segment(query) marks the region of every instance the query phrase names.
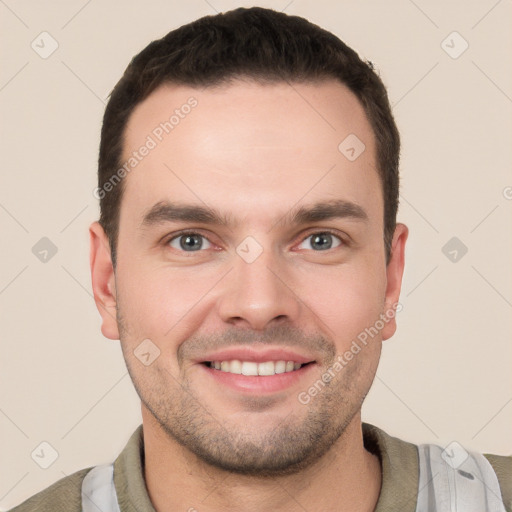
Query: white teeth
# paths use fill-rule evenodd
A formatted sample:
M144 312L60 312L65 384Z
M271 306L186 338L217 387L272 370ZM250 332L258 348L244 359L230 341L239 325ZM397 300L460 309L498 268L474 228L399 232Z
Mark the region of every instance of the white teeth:
M280 360L278 361L268 361L259 363L251 361L229 360L224 361L214 361L210 362L210 367L214 368L221 371L236 374L242 374L248 376L269 376L297 370L301 368L302 364L291 361Z
M226 362L230 365L229 366L228 370L224 370L224 371L228 371L231 373L238 374L242 374L242 365L241 361L237 360L233 360L230 362Z
M286 369L286 362L284 361L276 361L275 364L275 373L277 374L284 373Z
M254 362L242 362L242 374L247 376L251 376L258 375L258 363Z
M272 360L267 362L259 363L258 366L258 375L274 375L275 373L275 364Z

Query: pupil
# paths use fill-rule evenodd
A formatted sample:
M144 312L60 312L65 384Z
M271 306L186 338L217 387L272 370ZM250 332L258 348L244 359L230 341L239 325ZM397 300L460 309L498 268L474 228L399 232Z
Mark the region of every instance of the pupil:
M202 241L198 235L186 235L181 238L180 243L181 247L186 250L186 249L193 250L199 250L202 246Z
M315 247L321 250L325 250L331 248L332 244L332 238L330 234L326 233L324 234L319 234L314 236L313 239L312 243L313 247Z

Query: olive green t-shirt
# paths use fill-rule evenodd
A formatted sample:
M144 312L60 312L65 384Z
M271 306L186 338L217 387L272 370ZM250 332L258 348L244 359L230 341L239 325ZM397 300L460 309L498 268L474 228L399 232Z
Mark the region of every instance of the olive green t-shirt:
M419 471L417 446L389 435L382 430L370 424L362 423L365 448L379 457L382 471L382 485L375 512L415 512L418 492ZM114 463L114 482L121 512L155 512L148 495L145 484L143 467L144 461L144 448L141 424L136 430ZM86 468L66 477L14 508L11 512L81 512L81 487L83 479L91 468ZM512 512L512 456L485 455L497 474L506 511ZM196 507L200 511L200 503Z

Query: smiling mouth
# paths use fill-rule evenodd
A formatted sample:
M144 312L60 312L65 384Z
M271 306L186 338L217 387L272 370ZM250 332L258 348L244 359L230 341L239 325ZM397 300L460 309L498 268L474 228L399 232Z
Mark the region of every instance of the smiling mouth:
M314 361L306 363L298 363L290 360L286 361L285 360L258 362L251 361L229 360L224 361L206 361L203 364L210 368L223 372L248 376L270 376L285 373L290 373L310 364L314 363Z

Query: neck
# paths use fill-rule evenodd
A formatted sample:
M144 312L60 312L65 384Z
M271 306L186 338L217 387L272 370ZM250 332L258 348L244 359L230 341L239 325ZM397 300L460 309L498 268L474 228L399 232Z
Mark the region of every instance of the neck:
M309 512L332 510L343 512L370 512L375 510L381 486L381 469L379 459L364 448L360 413L356 414L340 438L325 456L307 468L295 474L269 478L240 475L215 468L207 464L167 435L149 412L143 407L143 432L145 452L145 479L150 499L157 512L168 512L176 510L204 512L233 511L261 512L271 510L278 512L289 512L303 509Z

